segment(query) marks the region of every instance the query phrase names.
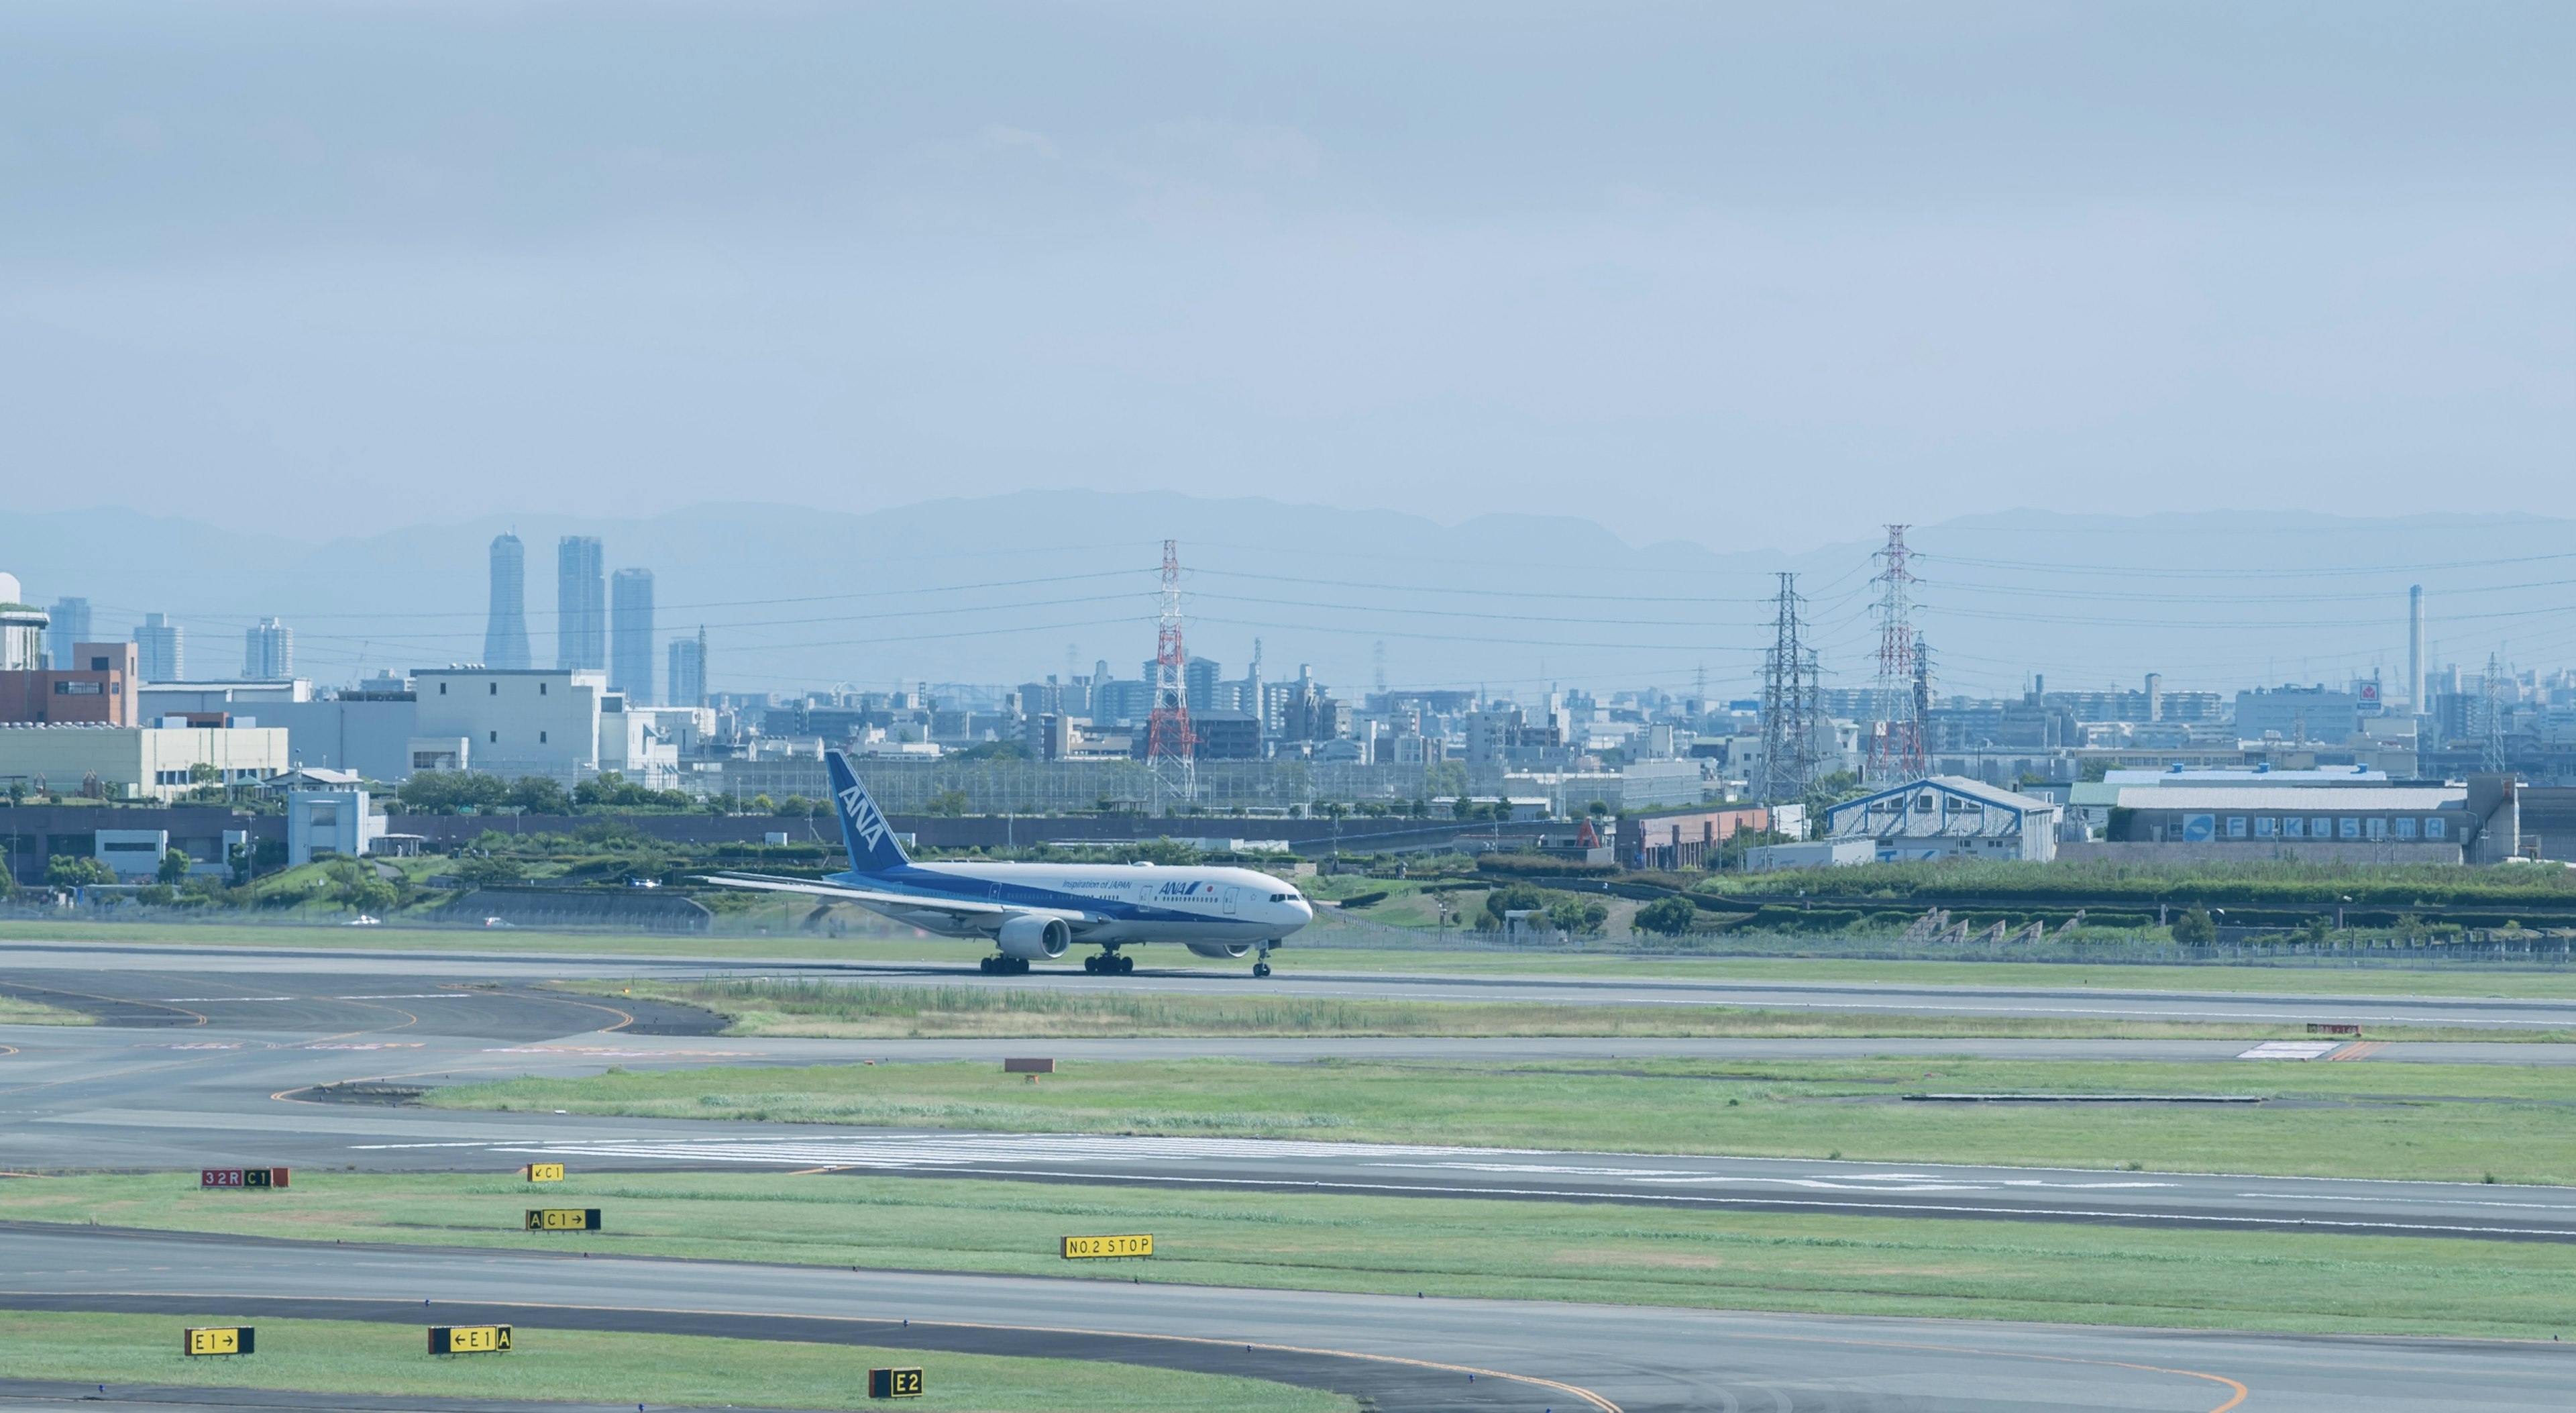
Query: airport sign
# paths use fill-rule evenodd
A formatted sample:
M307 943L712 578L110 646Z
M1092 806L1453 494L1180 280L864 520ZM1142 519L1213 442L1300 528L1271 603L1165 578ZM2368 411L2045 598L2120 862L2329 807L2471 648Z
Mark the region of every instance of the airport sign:
M191 1357L248 1355L255 1351L255 1327L236 1327L187 1327L183 1329L183 1355Z
M924 1370L918 1367L874 1368L869 1373L869 1396L874 1399L921 1397L927 1391Z
M525 1166L526 1179L533 1183L565 1181L565 1166L561 1163L532 1163Z
M525 1209L525 1229L549 1231L596 1231L602 1229L601 1209Z
M1070 1236L1061 1238L1061 1257L1067 1259L1149 1257L1153 1254L1153 1237L1149 1234Z
M427 1329L428 1352L433 1355L447 1355L490 1352L507 1352L513 1348L513 1325L432 1326Z
M289 1186L289 1170L285 1168L201 1168L201 1189L251 1189L284 1188Z

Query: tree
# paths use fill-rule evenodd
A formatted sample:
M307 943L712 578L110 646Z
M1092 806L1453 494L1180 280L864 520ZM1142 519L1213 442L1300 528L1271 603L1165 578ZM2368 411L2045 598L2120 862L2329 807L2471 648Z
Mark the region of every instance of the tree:
M1548 904L1546 915L1550 923L1562 931L1573 933L1596 933L1602 930L1610 913L1607 904L1598 899L1567 895Z
M512 783L507 792L507 802L527 813L541 815L564 815L572 812L572 799L557 781L544 776L524 776Z
M183 850L172 848L164 851L156 871L157 882L164 885L175 885L185 881L189 874L192 861Z
M463 859L448 871L461 882L476 887L517 883L525 876L522 866L512 859L484 857Z
M2211 916L2203 906L2195 905L2172 922L2171 931L2174 941L2186 945L2206 945L2215 941L2216 929Z
M347 886L342 893L343 899L358 911L366 913L380 913L392 909L399 900L399 891L391 881L371 875Z
M770 809L775 816L785 818L804 818L816 813L816 803L798 794L790 794Z
M1676 895L1655 900L1640 908L1634 916L1635 925L1649 932L1668 937L1679 936L1697 927L1699 909L1686 898Z
M112 871L95 858L69 855L54 855L49 860L45 878L49 887L66 888L113 883L115 879Z
M1489 891L1485 901L1485 912L1491 929L1502 930L1508 925L1508 912L1545 910L1549 900L1547 894L1536 886L1524 883L1516 883Z
M950 789L930 796L924 803L924 812L932 815L952 817L963 815L972 803L970 796L961 789Z

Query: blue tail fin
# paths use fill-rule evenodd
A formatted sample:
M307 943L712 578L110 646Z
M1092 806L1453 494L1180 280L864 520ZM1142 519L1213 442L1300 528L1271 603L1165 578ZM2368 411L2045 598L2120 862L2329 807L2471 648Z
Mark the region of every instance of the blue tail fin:
M826 763L846 848L854 871L863 874L884 874L906 866L910 862L881 811L856 777L844 753L836 750L826 752Z

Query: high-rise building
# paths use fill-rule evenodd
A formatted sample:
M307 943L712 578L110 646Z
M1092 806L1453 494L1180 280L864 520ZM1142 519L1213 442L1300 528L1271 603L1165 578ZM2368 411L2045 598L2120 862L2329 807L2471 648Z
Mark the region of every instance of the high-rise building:
M22 601L23 589L14 575L0 573L0 671L27 672L42 671L46 666L46 634L49 623L48 613Z
M84 597L64 597L58 599L50 612L51 623L48 632L54 668L63 671L75 670L74 645L79 642L92 640L91 631L92 613L89 601Z
M512 533L504 533L491 541L489 611L483 661L487 667L504 670L527 670L533 665L525 614L525 555L523 543Z
M164 613L152 612L145 615L143 624L135 629L132 641L138 645L138 674L144 683L185 681L184 629L181 625L169 622Z
M609 690L622 694L630 704L653 705L654 583L650 569L629 568L616 571L610 586L610 619Z
M244 679L254 681L283 681L294 678L293 630L272 616L245 631Z
M707 705L706 671L706 632L701 626L696 637L674 639L668 647L667 705L683 707L702 707Z
M599 670L606 668L608 631L602 543L597 537L567 536L560 538L558 550L558 669Z

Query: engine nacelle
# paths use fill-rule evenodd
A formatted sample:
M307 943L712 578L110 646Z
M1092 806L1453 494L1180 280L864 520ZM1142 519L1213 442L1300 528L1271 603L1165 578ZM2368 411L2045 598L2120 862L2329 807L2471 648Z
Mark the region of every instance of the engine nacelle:
M1008 956L1029 961L1057 959L1066 952L1071 942L1069 923L1060 918L1044 918L1032 916L1016 916L1006 920L998 930L996 941L999 951Z
M1201 957L1224 959L1240 959L1251 951L1250 944L1201 941L1184 944L1189 951Z

